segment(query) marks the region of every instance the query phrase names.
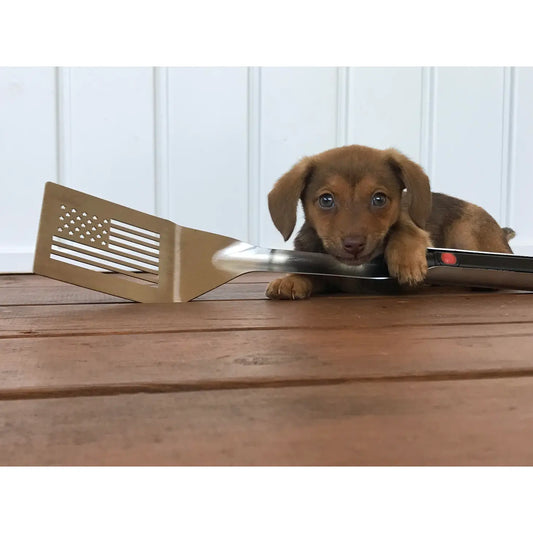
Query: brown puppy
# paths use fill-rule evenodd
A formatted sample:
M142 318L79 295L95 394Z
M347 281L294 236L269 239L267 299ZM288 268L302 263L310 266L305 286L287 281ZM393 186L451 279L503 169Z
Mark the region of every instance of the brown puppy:
M295 240L295 249L330 254L343 263L355 265L365 263L383 253L390 272L401 284L416 285L423 281L427 272L426 250L428 246L508 253L512 253L507 241L515 234L510 229L502 229L492 217L480 207L446 195L431 192L428 178L421 167L394 149L380 150L357 145L332 149L314 156L304 158L278 180L268 197L271 216L276 227L287 241L294 230L298 200L302 201L306 220ZM317 276L290 275L271 282L266 293L268 297L276 299L301 299L329 289L344 289L345 283Z

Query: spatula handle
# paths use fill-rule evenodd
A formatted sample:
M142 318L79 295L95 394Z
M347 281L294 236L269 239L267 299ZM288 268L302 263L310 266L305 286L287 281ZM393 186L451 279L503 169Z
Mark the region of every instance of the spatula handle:
M427 252L428 272L426 279L428 283L477 287L524 290L533 291L533 257L519 255L459 250L429 248Z
M533 258L509 254L428 248L427 252L428 268L426 282L431 283L482 287L505 288L523 290L533 290ZM371 262L356 266L349 266L341 263L328 254L262 248L242 243L238 243L220 251L217 259L224 268L231 269L238 274L254 271L267 271L285 273L314 274L352 278L379 280L391 280L386 264L381 256Z
M364 265L350 266L341 263L328 254L276 249L263 248L242 243L237 243L219 252L214 259L215 263L226 269L230 269L240 273L255 271L265 271L285 273L316 274L331 276L382 279L390 279L386 265L381 257Z

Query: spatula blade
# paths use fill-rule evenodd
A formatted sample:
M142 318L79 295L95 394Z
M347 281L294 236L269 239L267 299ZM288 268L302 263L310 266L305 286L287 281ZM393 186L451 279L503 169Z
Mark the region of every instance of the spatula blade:
M34 272L63 281L136 301L146 302L173 301L175 261L174 253L175 225L170 222L48 181L45 187L34 262Z

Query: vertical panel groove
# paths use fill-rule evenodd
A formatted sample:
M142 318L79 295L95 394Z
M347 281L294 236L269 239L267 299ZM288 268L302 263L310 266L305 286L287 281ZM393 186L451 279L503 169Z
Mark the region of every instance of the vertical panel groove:
M349 83L349 69L346 67L337 67L337 113L336 146L348 145L348 105Z
M346 93L345 98L346 114L345 129L346 127L345 141L347 145L351 144L353 143L352 139L354 126L351 122L352 112L351 108L353 103L351 94L353 89L354 82L353 77L354 68L349 66L346 70Z
M169 218L170 214L170 192L169 153L168 149L169 143L169 119L168 115L169 111L168 100L168 68L157 67L153 69L154 92L154 187L155 211L156 215L165 218Z
M70 79L70 68L57 67L56 71L56 138L57 146L56 150L57 164L57 183L64 185L69 185L71 178L71 102Z
M504 67L503 72L503 92L502 115L502 149L501 172L500 209L500 222L504 225L510 226L512 217L513 178L514 142L515 106L515 69L512 67Z
M420 164L425 169L431 180L432 180L434 172L434 125L435 107L436 103L435 99L436 95L435 90L435 67L423 67L421 81L421 109L420 144Z
M248 229L247 233L249 242L253 244L258 244L260 239L261 230L260 226L261 222L261 203L263 199L260 197L261 185L261 73L261 67L248 67L248 86L247 90L248 96L247 139L248 153L247 167L248 173L247 179L248 187Z

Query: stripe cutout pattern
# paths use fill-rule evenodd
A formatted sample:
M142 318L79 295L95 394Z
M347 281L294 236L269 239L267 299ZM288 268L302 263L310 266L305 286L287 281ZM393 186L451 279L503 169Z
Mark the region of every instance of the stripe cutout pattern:
M56 260L98 271L125 275L140 283L157 285L159 281L159 258L160 234L113 219L92 214L61 204L57 220L58 224L53 236L50 257Z

